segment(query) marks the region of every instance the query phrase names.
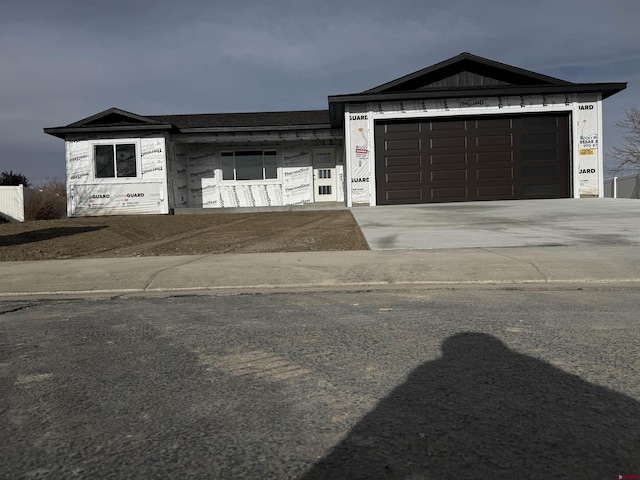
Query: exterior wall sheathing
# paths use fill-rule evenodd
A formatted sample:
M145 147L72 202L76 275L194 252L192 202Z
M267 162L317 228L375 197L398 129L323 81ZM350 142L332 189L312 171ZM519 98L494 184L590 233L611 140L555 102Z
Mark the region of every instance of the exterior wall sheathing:
M371 102L364 104L347 104L345 110L345 132L347 205L361 204L376 205L376 188L374 125L377 120L398 120L487 115L521 115L550 112L569 112L572 123L570 145L571 171L571 191L574 198L603 196L603 154L600 140L602 136L602 103L600 94L588 94L512 96L506 97L487 97L395 102Z
M169 148L174 152L169 162L168 184L173 208L217 208L240 207L260 207L298 205L313 203L314 197L312 152L314 148L328 148L321 143L317 144L298 142L275 145L270 144L245 146L198 143L176 143ZM241 181L222 180L221 151L246 150L276 150L278 159L278 174L276 179ZM330 148L335 148L338 201L344 201L343 149L340 144Z
M300 205L314 202L314 194L312 153L315 148L335 150L338 201L344 201L344 170L343 166L344 148L341 142L322 140L317 141L256 144L181 143L167 138L163 135L147 137L101 136L74 139L66 142L67 210L69 216L85 216L139 214L165 214L176 208L266 207L273 206ZM278 179L243 181L223 181L220 160L220 151L245 150L276 150L278 155ZM134 143L136 147L138 174L136 178L96 178L93 156L93 145L108 142Z
M167 165L166 142L164 136L151 136L149 137L110 137L82 138L66 141L67 212L69 217L86 216L140 214L168 214L167 179ZM136 144L136 164L137 176L133 178L96 178L92 151L94 145L112 141Z

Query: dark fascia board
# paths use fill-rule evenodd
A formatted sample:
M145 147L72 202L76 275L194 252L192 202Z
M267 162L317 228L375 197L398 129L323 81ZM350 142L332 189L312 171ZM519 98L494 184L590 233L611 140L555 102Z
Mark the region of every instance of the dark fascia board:
M164 130L171 130L175 128L172 124L157 123L152 125L111 126L79 127L62 127L44 128L44 132L62 139L66 139L68 135L76 134L95 133L113 133L120 132L124 133L129 132L143 131Z
M604 99L627 88L627 82L620 83L599 83L555 85L511 86L481 87L470 89L451 89L425 90L406 92L382 93L363 93L328 96L330 115L333 128L342 126L344 117L344 105L348 103L358 103L392 101L460 98L531 95L586 93L601 93Z
M98 133L102 132L107 133L152 130L169 130L175 133L216 133L249 132L282 131L305 130L328 130L332 128L330 124L304 125L270 126L240 127L199 127L178 129L174 125L165 123L158 123L151 125L115 126L109 127L102 126L88 127L63 127L45 128L43 132L60 138L65 139L67 135L73 134L92 133Z
M116 114L140 123L152 125L158 125L162 123L158 121L130 112L114 107L108 109L68 125L66 127L80 127L88 124L94 121L112 114Z
M620 83L598 83L555 85L509 86L499 86L455 89L455 88L386 93L361 93L329 96L329 103L348 103L410 99L454 98L461 97L521 95L564 93L602 93L604 99L626 88L627 82Z
M431 66L412 73L365 91L363 94L381 93L385 91L413 80L420 77L425 76L450 67L450 66L467 61L508 72L508 73L531 78L532 81L555 85L572 85L572 82L541 74L531 71L499 62L465 52L459 55L443 61Z

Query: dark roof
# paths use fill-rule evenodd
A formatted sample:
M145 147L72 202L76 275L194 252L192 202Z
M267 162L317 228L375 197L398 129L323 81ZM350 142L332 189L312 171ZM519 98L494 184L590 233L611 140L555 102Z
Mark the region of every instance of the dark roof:
M69 134L100 132L112 132L162 130L186 133L257 131L279 130L330 129L329 110L323 110L240 113L205 114L162 115L158 116L143 116L122 110L114 107L66 126L49 128L45 128L44 132L64 139Z
M261 112L243 113L195 114L148 116L144 117L155 121L172 124L182 131L186 129L232 129L236 130L243 127L252 128L285 127L292 127L311 126L329 128L329 110L307 110L302 111Z

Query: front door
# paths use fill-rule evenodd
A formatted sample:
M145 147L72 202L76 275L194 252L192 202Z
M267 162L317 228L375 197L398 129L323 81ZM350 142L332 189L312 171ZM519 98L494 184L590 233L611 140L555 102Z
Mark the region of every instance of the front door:
M314 192L314 202L335 202L337 198L336 191L337 182L336 179L336 174L335 151L332 149L320 149L313 151Z

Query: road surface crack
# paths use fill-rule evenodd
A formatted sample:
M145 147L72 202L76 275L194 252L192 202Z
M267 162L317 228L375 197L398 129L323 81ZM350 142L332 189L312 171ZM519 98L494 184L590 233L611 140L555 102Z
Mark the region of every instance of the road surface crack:
M33 304L29 304L27 305L17 306L12 308L2 309L0 309L0 315L11 313L19 311L30 308Z

